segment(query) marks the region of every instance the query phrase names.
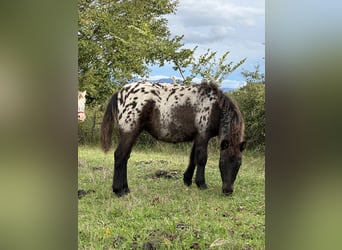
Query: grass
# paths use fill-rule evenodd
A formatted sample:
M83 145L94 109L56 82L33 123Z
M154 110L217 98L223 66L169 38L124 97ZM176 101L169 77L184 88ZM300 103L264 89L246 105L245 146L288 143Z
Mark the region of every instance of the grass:
M244 156L243 163L235 183L235 192L230 198L221 194L221 180L218 165L219 154L214 149L210 150L206 171L207 190L199 190L194 183L190 188L183 184L182 175L187 165L191 147L185 146L177 148L173 145L150 149L144 149L134 148L128 164L128 182L132 193L120 199L113 195L111 189L113 170L113 152L105 155L99 148L84 146L79 147L78 189L93 190L80 199L78 203L78 237L79 249L265 249L265 204L264 181L264 155L247 151Z

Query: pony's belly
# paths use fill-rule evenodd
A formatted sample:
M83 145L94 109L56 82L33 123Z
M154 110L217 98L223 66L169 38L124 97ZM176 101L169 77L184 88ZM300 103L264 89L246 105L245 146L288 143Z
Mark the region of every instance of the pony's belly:
M184 128L175 126L171 127L173 126L166 128L162 128L160 129L160 133L158 134L157 139L167 142L171 142L174 143L179 142L192 141L194 138L196 134L196 132L194 129L188 130L187 130Z

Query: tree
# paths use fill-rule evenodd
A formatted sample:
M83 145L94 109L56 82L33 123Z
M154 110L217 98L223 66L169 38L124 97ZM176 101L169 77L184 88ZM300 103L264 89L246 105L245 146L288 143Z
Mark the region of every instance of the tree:
M253 72L245 70L244 70L240 73L244 76L247 83L265 83L265 77L264 73L260 73L260 65L256 65L255 67L255 71Z
M207 82L214 82L217 84L221 84L224 79L227 75L231 73L244 63L247 59L243 59L239 62L234 65L233 66L233 62L226 63L227 59L230 52L228 51L223 54L218 60L216 56L217 52L214 52L209 49L208 48L207 52L201 55L197 59L194 55L195 51L197 48L196 46L185 60L181 60L177 57L174 61L175 66L173 68L174 70L178 70L182 77L185 84L189 84L196 76L202 77L202 81ZM191 76L185 76L185 70L190 67Z
M182 48L182 36L171 37L170 32L167 26L167 21L164 15L169 14L174 14L179 1L161 0L79 0L79 22L78 41L79 55L78 64L79 84L80 88L87 91L87 100L88 104L103 103L113 91L120 87L123 83L135 76L143 76L149 73L148 65L153 64L158 64L162 67L165 62L175 60L183 60L193 54L192 50Z

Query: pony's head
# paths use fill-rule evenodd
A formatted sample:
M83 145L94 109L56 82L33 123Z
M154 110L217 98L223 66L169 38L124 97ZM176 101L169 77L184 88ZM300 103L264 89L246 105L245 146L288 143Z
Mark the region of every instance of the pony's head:
M234 188L234 183L242 163L242 153L246 147L246 141L244 141L244 123L243 118L239 109L235 102L226 96L221 96L222 111L221 115L220 130L220 160L219 165L222 181L222 192L227 195L233 194Z
M220 145L220 159L219 166L221 174L222 182L222 192L227 195L233 194L234 189L234 183L242 163L242 153L246 147L246 141L243 141L235 145L230 145L229 140L223 139Z
M83 122L84 122L86 118L85 111L86 94L86 91L80 92L79 90L78 92L78 121Z

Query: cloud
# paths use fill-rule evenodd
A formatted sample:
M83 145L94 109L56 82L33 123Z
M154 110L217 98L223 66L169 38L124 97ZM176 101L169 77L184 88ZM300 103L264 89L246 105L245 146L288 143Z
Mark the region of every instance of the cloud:
M176 14L167 16L168 22L168 26L172 35L184 35L183 41L184 47L192 49L196 46L198 46L195 56L205 54L208 48L217 52L217 57L221 56L228 51L230 52L226 62L232 62L234 64L245 58L248 60L237 69L228 75L222 84L226 88L237 88L244 85L244 78L241 74L241 70L254 71L256 65L260 65L260 72L265 72L265 44L265 0L217 0L213 1L201 0L180 0ZM155 76L150 80L168 78L174 75L180 78L180 73L174 71L171 64L165 64L164 67L153 66L151 74ZM195 82L200 82L202 79L194 79ZM186 72L187 77L190 72Z
M227 51L231 52L230 57L232 61L236 62L244 58L254 65L259 64L264 64L263 58L265 55L263 42L265 42L265 0L242 0L238 1L232 0L217 0L213 1L201 0L181 0L178 7L176 14L168 16L170 32L174 35L184 35L185 47L190 48L198 46L198 54L203 54L209 48L221 55Z
M170 74L169 76L165 75L151 75L153 76L149 76L145 79L153 81L161 79L166 79L171 78Z
M237 2L222 0L209 1L205 0L181 0L179 6L178 11L173 17L177 20L193 27L207 25L225 25L227 21L233 25L238 23L247 25L248 26L255 25L249 21L253 20L257 16L261 15L262 17L264 14L264 1L259 1L255 0L251 1L247 4L243 4L241 1Z

